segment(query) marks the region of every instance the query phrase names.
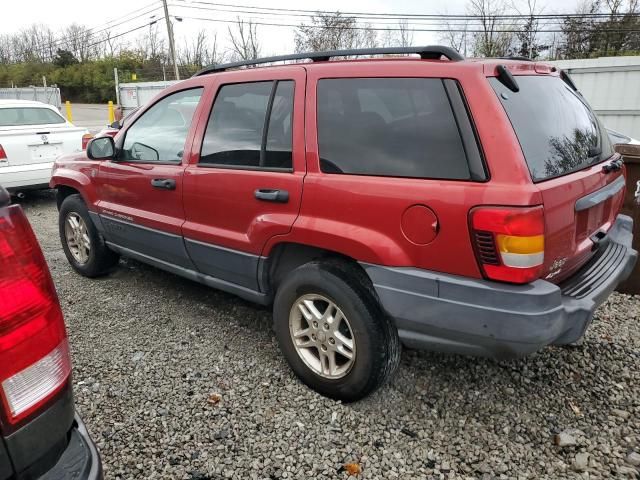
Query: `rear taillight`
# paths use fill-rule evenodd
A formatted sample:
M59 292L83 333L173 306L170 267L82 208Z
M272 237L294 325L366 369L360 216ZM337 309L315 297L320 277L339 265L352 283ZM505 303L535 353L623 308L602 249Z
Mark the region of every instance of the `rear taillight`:
M41 408L68 383L71 368L64 321L50 273L36 238L20 206L14 205L0 210L0 396L3 407L0 411L3 425L10 429Z
M89 142L93 137L93 135L91 134L84 134L82 138L82 150L86 150L87 146Z
M540 278L544 261L544 215L542 206L532 207L477 207L471 210L470 219L472 238L475 248L478 261L485 276L490 279L514 283L527 283Z
M8 161L7 160L7 156L5 151L1 144L0 147L0 163Z

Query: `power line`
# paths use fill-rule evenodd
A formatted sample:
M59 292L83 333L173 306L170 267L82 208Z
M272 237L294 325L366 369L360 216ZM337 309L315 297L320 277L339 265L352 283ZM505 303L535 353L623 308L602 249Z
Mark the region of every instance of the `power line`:
M108 23L118 22L110 26L96 30L97 26L78 33L83 36L87 36L82 40L88 41L101 33L112 30L114 28L132 21L156 11L162 7L154 2L144 7L140 8L107 22ZM37 54L50 53L74 39L71 35L58 37L58 38L33 50L33 53ZM105 43L124 34L118 34L88 45L84 48L90 48L101 43ZM122 21L118 21L135 13L152 6L153 4L158 6ZM132 30L124 33L125 34L140 29L136 28Z
M144 24L134 28L110 37L110 39L114 39L128 34L149 26L150 24L151 23L148 23ZM101 43L104 43L108 40L104 39L88 45L87 46L87 47L91 47L97 45ZM161 17L161 18L157 20L161 20L165 17Z
M404 13L356 12L343 12L323 10L322 9L314 10L255 6L212 2L203 0L191 0L189 4L177 5L183 7L193 7L191 4L212 5L216 7L224 7L289 13L295 12L309 16L316 16L320 14L335 15L337 12L344 16L360 18L371 17L383 17L404 19L421 18L450 19L477 19L478 15L464 14L426 14ZM541 18L600 18L624 17L628 15L639 16L639 13L621 13L617 14L601 13L587 13L583 14L535 14L534 17ZM501 14L497 15L487 15L493 19L528 19L532 15L522 14ZM174 0L181 3L185 2L185 0Z
M147 15L162 8L159 4L158 6L133 17L110 26L106 28L96 30L94 29L99 27L90 28L85 31L87 34L87 40L101 33L109 31L116 27L130 22L139 18ZM55 42L50 46L54 47L62 45L72 39L72 37L68 36L66 38L62 38ZM119 35L110 37L110 39L116 38L122 35ZM89 47L90 45L86 46Z
M484 33L486 30L476 29L460 29L438 28L425 29L419 28L384 28L364 26L341 26L298 24L263 22L257 22L251 21L252 25L298 28L302 27L305 28L334 29L360 31L383 31L390 32L397 31L420 32L440 32L463 33ZM236 24L238 20L216 19L205 17L201 17L183 16L183 18L201 21L207 21L217 23L227 23ZM640 29L602 29L601 32L616 33L623 33L640 32ZM496 33L516 33L521 31L521 29L492 29L491 32ZM554 30L547 29L540 30L536 33L563 33L563 29L556 29Z
M289 14L280 12L266 11L253 11L192 5L187 5L171 4L172 7L189 9L193 9L226 13L239 13L252 15L252 18L265 19L270 19L253 15L267 15L279 17L286 17L290 20L296 18L301 18L303 19L312 18L317 15L295 13ZM465 19L456 17L450 20L446 15L437 17L421 18L417 20L411 19L409 23L412 25L426 25L441 24L444 20L449 25L465 25L471 22L480 22L482 18L476 17ZM379 25L398 25L398 22L410 20L405 18L396 18L390 22L378 21L378 18L385 20L391 20L390 17L348 17L346 16L342 19L367 20L377 20L372 24ZM565 21L562 19L555 20L551 19L538 19L534 17L533 20L544 26L560 25ZM529 20L531 16L523 16L521 20Z
M481 19L475 18L472 22L458 19L445 22L432 19L418 22L414 21L408 22L406 26L399 26L398 22L391 23L378 21L359 26L350 27L346 25L342 26L322 26L305 23L296 24L288 23L274 23L274 19L259 16L268 12L260 12L260 15L251 15L248 19L257 25L318 28L337 28L357 30L364 29L368 30L391 31L430 32L476 33L485 31L481 23ZM550 20L537 21L534 17L536 33L563 33L563 22ZM515 33L520 32L521 28L515 26L513 21L496 24L499 28L491 30L496 32ZM237 19L189 16L180 15L185 18L223 23L236 23ZM601 29L602 32L635 32L637 29L617 26ZM288 14L268 13L283 18L283 22L289 22L293 21ZM244 13L236 10L214 9L224 13ZM416 25L421 26L437 26L442 28L415 28ZM190 6L180 6L172 3L172 7L183 8L193 8ZM192 7L205 10L211 10L206 7ZM394 25L399 28L388 28L389 25ZM447 27L441 27L444 22ZM531 20L528 16L523 19ZM346 19L351 17L343 17Z

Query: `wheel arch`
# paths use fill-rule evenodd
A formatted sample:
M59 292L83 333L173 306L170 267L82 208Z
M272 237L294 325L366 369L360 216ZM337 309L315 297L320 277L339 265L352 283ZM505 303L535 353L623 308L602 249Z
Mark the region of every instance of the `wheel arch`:
M286 275L301 265L314 261L338 262L349 266L362 280L367 282L375 294L372 282L365 270L356 259L337 251L322 248L294 242L280 242L273 246L259 271L260 283L264 291L269 292L273 295Z
M57 207L59 209L64 199L73 194L79 194L89 209L91 210L97 200L95 192L95 187L92 183L90 178L83 172L78 171L63 167L55 169L49 187L57 189Z
M64 200L71 195L78 194L82 196L81 192L77 189L73 187L66 185L57 185L56 188L56 201L58 210L59 210Z

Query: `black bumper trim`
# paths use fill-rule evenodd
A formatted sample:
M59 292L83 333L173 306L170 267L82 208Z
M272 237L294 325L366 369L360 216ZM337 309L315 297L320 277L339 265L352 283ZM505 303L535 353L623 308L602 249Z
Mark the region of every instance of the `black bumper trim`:
M74 419L74 427L70 431L68 444L58 461L51 469L40 478L40 480L103 480L103 473L101 460L96 448L88 433L84 424L76 412Z
M571 343L579 339L589 326L595 310L631 272L637 260L637 252L631 248L633 223L631 217L619 215L607 238L610 243L599 256L567 281L569 295L561 291L561 287L544 280L539 280L526 285L514 285L451 275L408 267L389 267L367 264L361 264L371 279L382 306L394 320L401 340L409 347L498 358L511 358L527 355L547 345Z

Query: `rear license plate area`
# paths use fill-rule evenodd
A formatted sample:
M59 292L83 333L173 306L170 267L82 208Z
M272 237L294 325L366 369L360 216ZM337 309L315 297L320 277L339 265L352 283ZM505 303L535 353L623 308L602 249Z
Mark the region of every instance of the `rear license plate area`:
M51 161L55 160L62 153L62 149L61 144L45 144L41 145L33 145L29 146L31 160L38 162Z

